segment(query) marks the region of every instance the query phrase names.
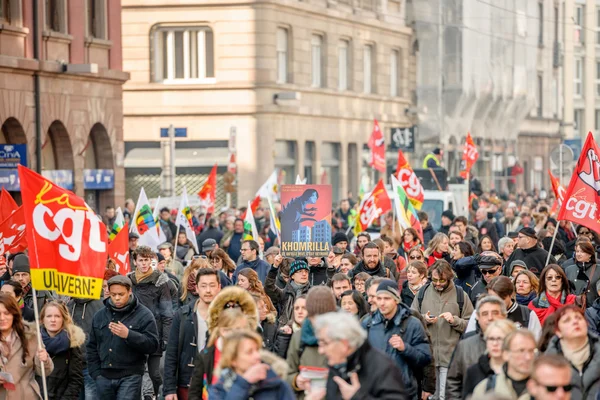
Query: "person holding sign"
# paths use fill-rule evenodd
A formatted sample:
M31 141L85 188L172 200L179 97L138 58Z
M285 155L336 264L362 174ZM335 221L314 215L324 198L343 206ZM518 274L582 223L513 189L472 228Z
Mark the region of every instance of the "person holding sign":
M44 367L45 376L49 376L53 372L54 364L45 349L38 347L35 328L23 321L19 307L15 299L10 294L0 293L0 399L39 399L43 398L38 384L35 379L35 375L42 375L42 363Z

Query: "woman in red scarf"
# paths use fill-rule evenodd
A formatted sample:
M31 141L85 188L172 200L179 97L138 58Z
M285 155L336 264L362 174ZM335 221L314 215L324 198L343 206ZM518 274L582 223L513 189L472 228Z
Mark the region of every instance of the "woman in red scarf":
M528 308L536 312L542 326L546 318L557 310L567 305L575 303L576 296L570 293L567 278L561 267L555 264L550 264L543 269L540 276L538 296L529 303Z
M406 258L409 252L413 248L418 247L422 247L422 243L417 232L414 228L408 228L404 230L403 236L403 240L398 251L399 255Z
M431 240L425 253L425 258L426 258L428 267L432 266L437 260L443 259L451 263L452 258L450 254L449 243L449 239L447 235L443 233L437 233Z

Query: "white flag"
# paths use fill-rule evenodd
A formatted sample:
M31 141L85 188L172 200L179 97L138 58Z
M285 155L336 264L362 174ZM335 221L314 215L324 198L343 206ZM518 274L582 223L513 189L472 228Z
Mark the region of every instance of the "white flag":
M269 198L274 201L278 201L279 190L278 187L278 171L276 168L266 181L257 192L255 196L259 196L262 198Z
M136 232L140 237L137 245L150 247L153 251L157 251L157 247L161 244L156 227L157 223L144 190L142 187L138 200L131 224L131 228L130 232Z
M197 254L200 254L198 247L195 233L193 229L192 218L192 212L189 206L186 187L184 185L183 191L181 197L181 202L178 211L177 216L175 224L179 227L184 227L187 238L191 241L194 248Z
M160 219L160 210L159 206L161 198L160 195L157 199L153 213L153 215L156 225L156 227L160 243L161 244L167 242L167 238L160 224L159 217Z
M299 173L296 178L296 180L295 184L298 185L305 185L307 182L307 178L301 179Z

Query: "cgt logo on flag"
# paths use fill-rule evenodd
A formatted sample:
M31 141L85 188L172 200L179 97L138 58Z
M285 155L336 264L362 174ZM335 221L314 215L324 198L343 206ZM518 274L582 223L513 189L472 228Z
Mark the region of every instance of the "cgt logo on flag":
M102 290L102 282L107 256L107 231L105 226L84 201L73 193L59 187L27 168L19 166L19 172L22 184L22 197L31 267L31 279L33 287L38 290L54 290L59 294L84 298L100 298Z

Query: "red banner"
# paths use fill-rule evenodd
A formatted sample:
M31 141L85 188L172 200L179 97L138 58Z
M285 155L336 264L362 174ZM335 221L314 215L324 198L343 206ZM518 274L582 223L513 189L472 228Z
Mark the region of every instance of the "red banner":
M117 272L122 275L125 275L130 272L129 247L129 236L128 238L129 227L126 221L124 226L115 237L108 246L108 256L116 263Z
M566 220L571 221L577 224L583 225L596 232L600 232L600 223L598 213L598 205L600 202L600 152L591 132L589 132L582 150L580 157L572 177L568 188L564 195L565 200L562 204L558 216L558 220Z
M0 221L5 220L13 211L17 210L18 206L8 191L6 191L3 186L0 195Z
M550 170L548 170L549 176L551 181L552 189L556 198L558 202L559 207L561 206L564 200L565 196L565 189L560 183L558 179L552 174Z
M469 132L467 136L463 153L460 175L462 178L467 179L471 169L478 159L479 155L477 148Z
M417 210L420 210L424 200L424 190L419 180L414 171L404 156L402 151L398 150L398 162L396 171L396 175L407 195L410 201Z
M354 229L356 235L365 230L372 224L374 220L390 210L392 206L391 202L382 179L380 180L369 196L361 204L357 218L357 222Z
M383 134L381 131L377 120L375 118L373 130L370 138L368 142L368 146L371 150L371 159L369 165L375 169L385 173L386 171L385 146L385 142Z
M261 203L261 199L260 195L259 195L255 197L250 205L251 211L252 209L252 214L254 215L256 211L259 207ZM247 209L241 214L240 219L245 219L247 211Z
M61 188L28 168L19 165L19 173L26 226L26 234L29 250L32 286L38 290L53 290L60 294L73 297L99 299L102 292L102 284L107 257L107 246L108 236L106 227L95 213L87 205L85 201L71 192Z
M4 254L7 252L13 253L23 252L27 247L26 231L25 230L26 225L23 207L19 207L5 219L0 224L0 254Z
M198 193L202 205L206 207L207 214L214 214L214 210L216 195L216 179L217 165L215 164L212 169L209 175L207 180L203 186Z

